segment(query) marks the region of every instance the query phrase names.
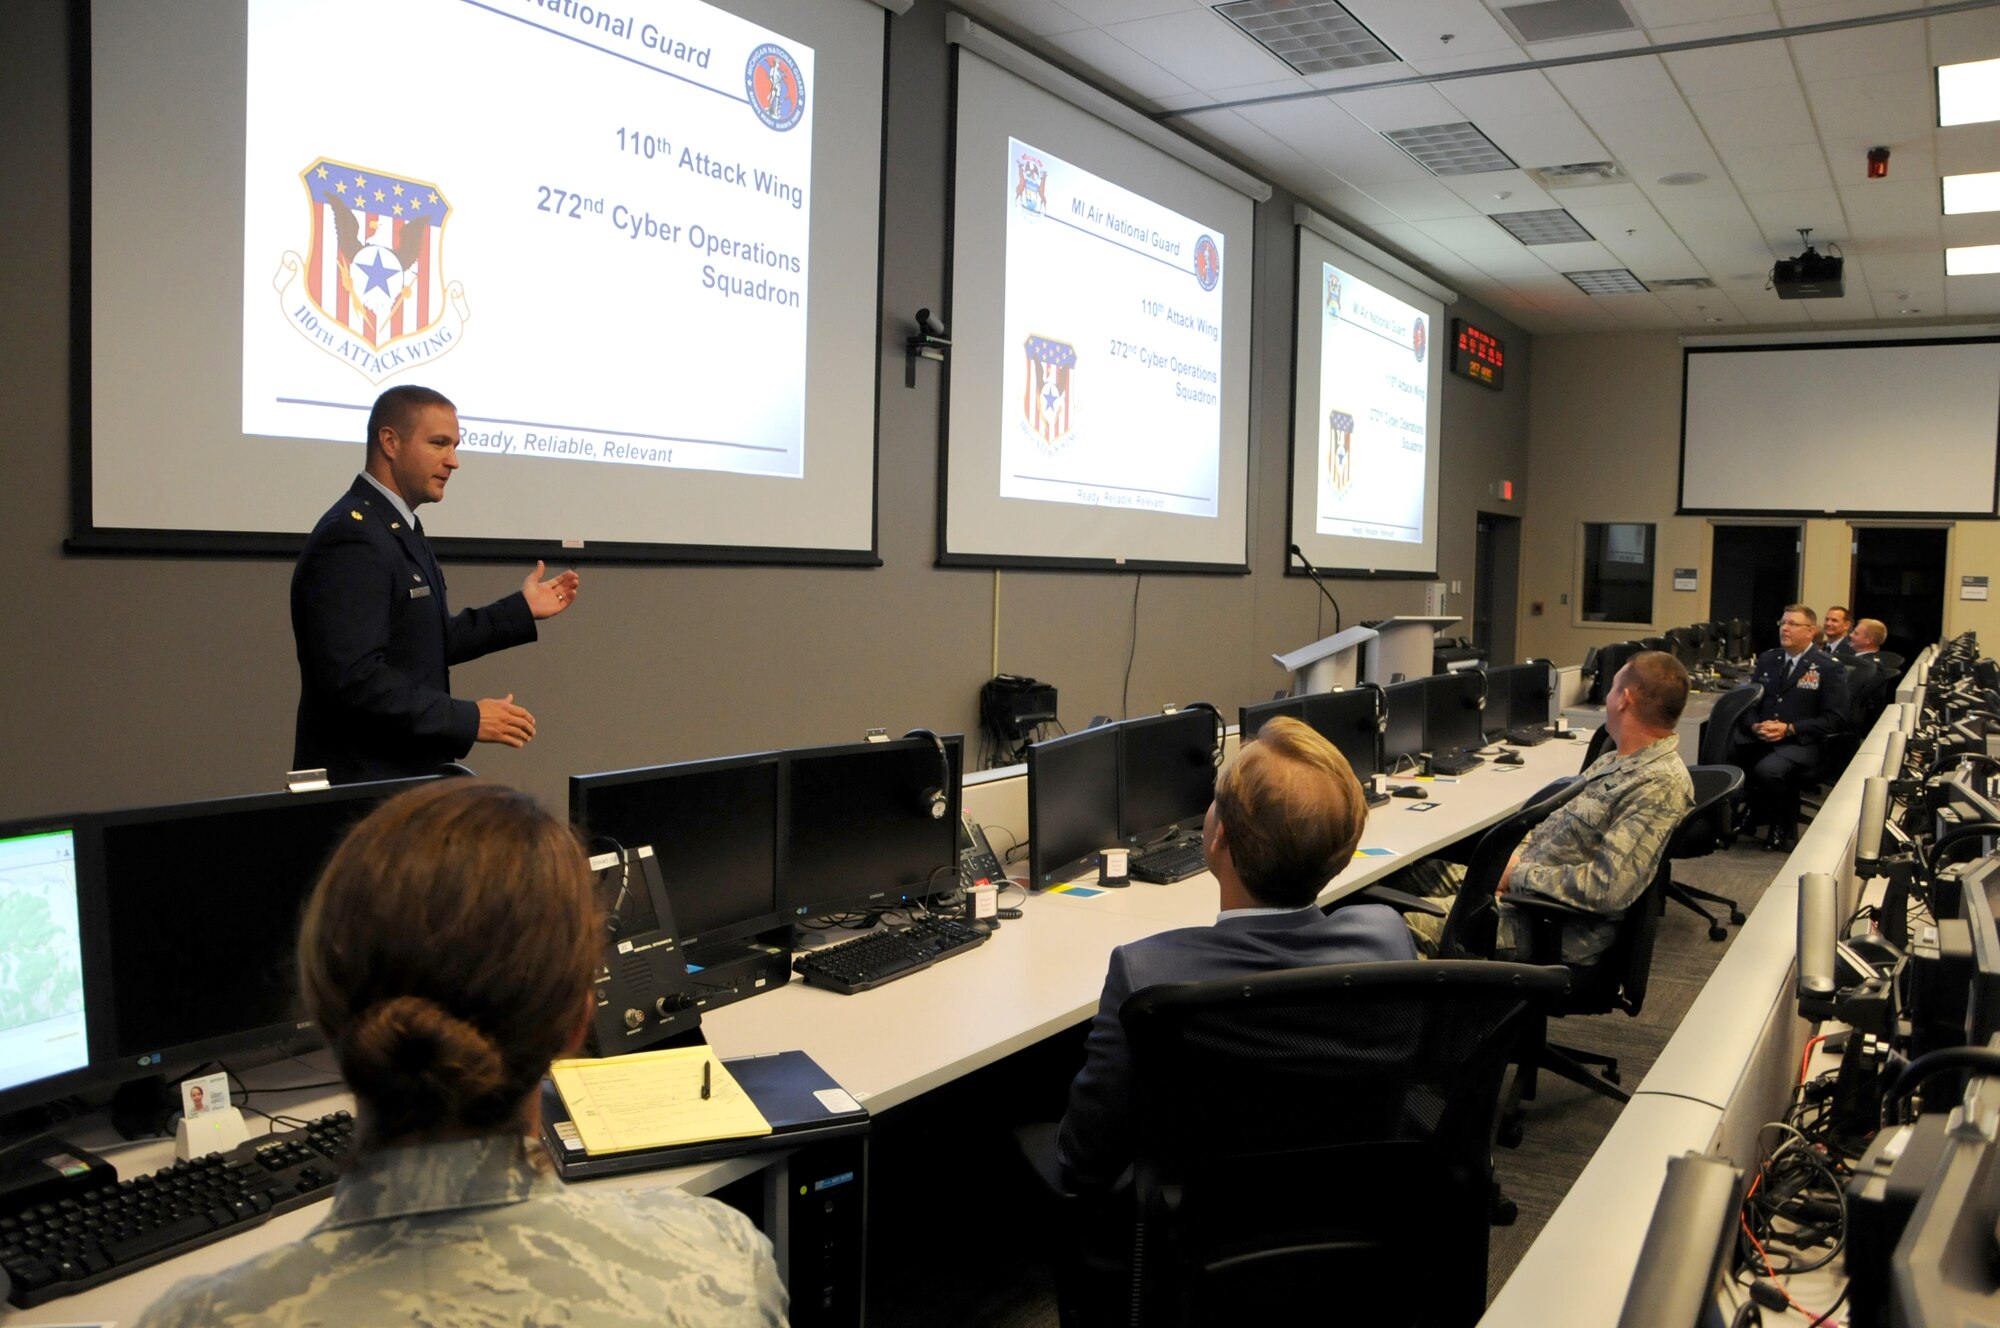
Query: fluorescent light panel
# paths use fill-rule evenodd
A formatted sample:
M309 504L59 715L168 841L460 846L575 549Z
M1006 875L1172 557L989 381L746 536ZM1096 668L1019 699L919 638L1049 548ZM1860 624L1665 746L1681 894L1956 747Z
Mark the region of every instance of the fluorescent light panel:
M2000 57L1988 60L1938 66L1937 71L1939 125L1943 127L2000 120Z
M1649 288L1627 269L1599 269L1568 272L1562 274L1585 293L1593 296L1632 293L1647 293Z
M1330 0L1239 0L1214 7L1217 11L1300 73L1313 74L1394 62L1399 58L1343 6Z
M1491 218L1524 245L1537 245L1591 241L1595 238L1567 210L1558 208L1490 214Z
M1947 276L1978 275L2000 273L2000 244L1989 245L1948 247L1945 251L1945 268Z
M2000 171L1943 176L1943 212L1948 215L2000 211Z
M1384 132L1383 136L1435 175L1452 176L1514 169L1517 164L1468 121L1422 126Z

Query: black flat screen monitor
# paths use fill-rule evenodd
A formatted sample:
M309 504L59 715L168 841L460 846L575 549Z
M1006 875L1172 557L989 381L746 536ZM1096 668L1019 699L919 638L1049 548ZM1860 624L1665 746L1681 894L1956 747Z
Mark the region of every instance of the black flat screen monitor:
M130 1078L310 1034L297 998L295 952L303 910L325 862L353 825L393 795L427 780L401 780L120 811L89 818L80 876L85 883L86 975L93 1015L110 1014L109 1026L93 1034L94 1061L107 1076Z
M1262 726L1272 718L1282 716L1305 720L1308 697L1302 696L1289 696L1239 708L1239 744L1253 741Z
M1076 878L1101 849L1119 843L1119 737L1116 726L1107 725L1030 745L1027 751L1030 882L1036 890Z
M769 752L570 778L570 816L599 849L605 841L629 849L651 844L656 853L677 933L684 947L744 939L786 925L778 900L778 754Z
M1666 649L1685 667L1691 670L1697 666L1700 660L1700 645L1695 628L1689 627L1676 627L1665 633Z
M1438 752L1478 748L1484 744L1481 706L1486 690L1485 676L1476 669L1433 675L1423 680L1425 688L1425 749Z
M77 875L75 828L61 820L0 825L0 998L0 1111L57 1098L85 1076L90 1062L90 1020L83 966L83 926Z
M1588 704L1601 705L1605 703L1611 683L1627 661L1634 655L1643 652L1646 648L1636 641L1628 641L1598 647L1595 665L1596 670L1588 696Z
M1213 797L1217 770L1214 762L1216 721L1211 711L1190 709L1170 714L1137 718L1117 725L1120 742L1120 838L1134 844L1158 841L1199 826Z
M1973 966L1966 1018L1966 1045L1983 1048L2000 1030L2000 920L2000 860L1986 859L1964 875L1960 882L1959 914L1966 922L1971 942Z
M901 905L937 891L955 889L963 739L953 734L943 739L948 769L941 771L936 744L923 738L795 750L783 754L785 792L779 894L780 908L793 919ZM942 789L943 814L931 815L931 794Z
M1547 660L1535 660L1501 671L1507 674L1508 705L1512 727L1547 725L1552 719L1552 703L1555 693L1555 677L1552 665Z
M1500 739L1513 724L1510 669L1485 670L1485 704L1481 714L1481 727L1484 738L1489 741Z
M1382 760L1385 773L1395 774L1398 763L1428 749L1426 745L1425 722L1427 706L1427 679L1420 678L1392 684L1382 690L1387 722L1382 743Z
M1379 712L1382 692L1378 687L1365 686L1338 692L1313 694L1306 698L1305 721L1341 751L1359 779L1365 781L1381 768Z

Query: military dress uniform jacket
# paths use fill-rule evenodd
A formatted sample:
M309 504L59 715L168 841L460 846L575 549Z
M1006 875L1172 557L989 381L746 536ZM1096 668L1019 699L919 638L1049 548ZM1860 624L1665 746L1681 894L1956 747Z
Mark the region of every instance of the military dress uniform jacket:
M1809 648L1789 674L1787 657L1780 647L1759 654L1751 679L1765 689L1758 705L1746 711L1740 725L1740 737L1752 737L1755 723L1776 719L1793 725L1793 733L1783 742L1812 747L1846 727L1849 713L1849 694L1846 668L1820 649Z
M327 768L334 783L423 775L467 754L477 737L478 704L450 696L449 666L537 639L534 616L519 591L482 608L449 613L444 578L421 531L413 528L365 477L357 477L349 491L318 521L298 559L291 585L291 611L301 681L292 768Z
M182 1281L140 1319L141 1328L365 1328L369 1325L422 1324L434 1328L667 1325L683 1328L769 1328L786 1323L787 1301L768 1241L741 1212L668 1186L626 1190L566 1186L528 1160L538 1144L509 1135L466 1140L391 1147L358 1156L338 1183L327 1220L298 1242L267 1252L222 1273Z

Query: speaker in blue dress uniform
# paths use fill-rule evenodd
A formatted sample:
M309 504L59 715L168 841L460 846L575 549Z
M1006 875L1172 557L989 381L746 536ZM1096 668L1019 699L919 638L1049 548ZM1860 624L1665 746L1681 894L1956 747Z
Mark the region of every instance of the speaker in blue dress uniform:
M562 612L575 602L580 579L570 570L544 581L542 563L525 578L519 591L483 607L450 613L443 576L415 514L421 504L439 502L457 466L460 431L454 403L428 387L399 386L382 393L370 414L365 470L314 527L297 562L291 585L291 613L301 680L292 768L326 768L334 783L424 775L464 756L476 740L522 747L535 735L535 718L511 696L470 701L450 695L449 666L537 639L537 621Z

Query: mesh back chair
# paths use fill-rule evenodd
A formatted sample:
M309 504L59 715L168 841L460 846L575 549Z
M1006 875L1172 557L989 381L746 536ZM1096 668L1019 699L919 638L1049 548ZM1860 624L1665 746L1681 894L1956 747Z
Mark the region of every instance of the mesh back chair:
M1504 1070L1569 981L1562 969L1496 963L1422 961L1321 967L1143 989L1120 1011L1133 1051L1135 1147L1129 1323L1136 1325L1325 1322L1332 1316L1369 1325L1472 1325L1485 1310L1492 1135Z
M1741 792L1745 772L1733 765L1696 765L1690 768L1693 785L1693 804L1669 841L1665 856L1670 862L1708 855L1727 842L1732 823L1732 802ZM1721 921L1704 907L1704 902L1727 907L1729 923L1740 926L1746 918L1734 899L1684 884L1669 875L1665 885L1666 897L1698 914L1708 925L1708 938L1719 943L1727 938L1727 929Z
M1715 703L1704 726L1699 753L1699 763L1706 766L1730 764L1737 729L1744 714L1760 702L1763 690L1761 684L1746 683L1722 694ZM1734 842L1741 821L1746 794L1741 786L1726 798L1727 817L1719 822L1719 846L1727 847Z

